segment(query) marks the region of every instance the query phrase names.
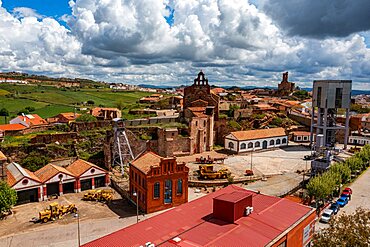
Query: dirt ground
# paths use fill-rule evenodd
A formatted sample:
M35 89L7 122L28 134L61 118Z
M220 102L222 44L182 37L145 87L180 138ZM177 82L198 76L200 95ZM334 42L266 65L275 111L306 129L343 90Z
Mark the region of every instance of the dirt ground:
M203 157L207 157L208 155L213 158L217 158L221 157L225 158L224 163L214 163L214 170L217 170L221 168L228 168L234 178L241 178L245 177L245 169L252 169L255 175L260 176L266 176L281 175L287 173L294 173L298 170L305 170L310 168L310 162L303 160L304 156L310 154L310 150L308 147L296 145L286 147L273 150L265 150L267 151L248 153L244 154L227 156L224 154L217 153L213 151L212 152L202 153ZM197 175L197 171L199 168L199 164L195 163L195 158L202 156L199 154L185 157L180 157L176 160L187 162L187 166L190 168L189 175L191 179L196 179Z
M49 201L38 202L15 206L13 209L13 215L8 216L6 220L0 221L0 237L14 233L19 233L23 232L41 230L48 227L58 225L62 226L77 221L73 214L69 214L60 219L46 223L34 223L29 221L34 217L38 217L38 212L48 207L51 202L57 202L62 205L67 205L72 203L76 205L80 219L80 220L89 219L91 220L112 217L128 217L136 214L134 207L130 206L126 200L123 200L119 194L115 192L113 201L108 204L92 201L85 201L81 200L85 192L77 193L66 194L56 199Z

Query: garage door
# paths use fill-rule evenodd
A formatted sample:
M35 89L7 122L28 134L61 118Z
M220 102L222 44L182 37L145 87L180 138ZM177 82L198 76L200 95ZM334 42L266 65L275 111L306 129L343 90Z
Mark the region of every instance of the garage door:
M99 176L101 177L96 177L94 183L95 181L95 188L102 187L106 186L105 185L105 176Z
M63 183L63 191L64 195L66 193L74 193L74 182L70 182L68 183Z
M91 179L87 179L85 180L81 180L80 185L81 183L81 191L88 190L92 188L92 186Z
M54 195L54 194L59 195L59 182L53 182L55 183L51 183L47 184L47 196Z
M33 189L22 191L18 191L17 194L17 204L21 204L30 202L34 202L38 201L38 189L36 188L37 189Z

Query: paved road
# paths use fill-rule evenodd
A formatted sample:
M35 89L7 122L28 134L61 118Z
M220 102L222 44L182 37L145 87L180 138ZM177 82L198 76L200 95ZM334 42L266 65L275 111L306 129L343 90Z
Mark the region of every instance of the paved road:
M356 208L361 207L370 210L370 168L367 168L369 169L365 172L350 185L351 189L352 189L353 193L351 200L348 204L339 211L339 214L347 213L348 214L355 212ZM317 230L319 230L328 226L329 225L319 222L317 222L316 227Z

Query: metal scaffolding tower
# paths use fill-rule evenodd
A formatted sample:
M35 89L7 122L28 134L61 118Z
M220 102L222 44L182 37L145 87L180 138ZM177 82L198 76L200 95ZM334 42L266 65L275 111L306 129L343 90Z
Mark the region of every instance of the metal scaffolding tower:
M124 120L120 118L115 118L114 120L113 118L114 124L113 129L114 133L114 137L112 153L112 167L119 165L121 168L122 176L124 173L124 166L126 166L130 161L134 159L134 156L127 137L125 125Z

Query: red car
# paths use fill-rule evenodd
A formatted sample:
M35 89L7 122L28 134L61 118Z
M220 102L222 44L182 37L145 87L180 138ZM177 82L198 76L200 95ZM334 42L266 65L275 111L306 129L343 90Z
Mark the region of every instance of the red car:
M352 195L352 191L351 188L348 187L346 188L342 191L342 194L348 195Z

